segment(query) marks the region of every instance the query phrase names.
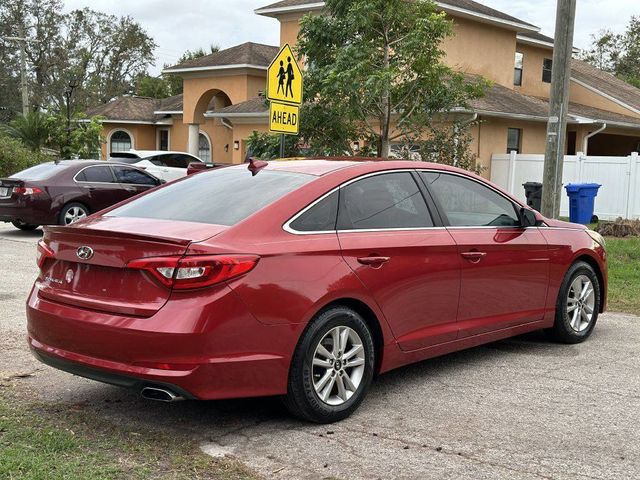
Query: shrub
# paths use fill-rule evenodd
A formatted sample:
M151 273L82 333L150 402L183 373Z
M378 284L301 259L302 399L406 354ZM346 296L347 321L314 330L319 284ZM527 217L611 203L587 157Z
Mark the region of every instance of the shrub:
M597 228L597 230L601 235L606 236L619 237L640 236L640 220L628 220L621 218L619 218L612 222L600 222Z
M45 156L40 153L34 152L24 147L21 142L4 134L0 133L0 177L7 177L20 171L48 160Z

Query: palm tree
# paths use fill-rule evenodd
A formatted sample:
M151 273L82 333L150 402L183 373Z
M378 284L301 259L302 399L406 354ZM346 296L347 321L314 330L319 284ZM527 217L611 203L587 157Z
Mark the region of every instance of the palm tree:
M51 134L51 129L47 115L40 112L30 112L25 116L18 116L7 125L5 125L1 128L12 137L20 140L25 146L33 151L40 151L47 143Z

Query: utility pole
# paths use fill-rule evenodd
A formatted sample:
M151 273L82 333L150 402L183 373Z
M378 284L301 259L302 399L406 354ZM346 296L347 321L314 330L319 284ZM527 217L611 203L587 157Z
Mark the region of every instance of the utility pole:
M547 138L545 155L542 200L542 214L550 218L557 218L559 214L561 197L564 155L566 143L566 132L569 97L569 90L576 7L576 0L557 0L557 8L550 102L550 111L547 129Z
M0 40L20 42L21 44L20 60L21 66L21 79L22 101L22 110L23 116L27 116L29 109L29 98L27 76L26 46L28 42L35 42L38 40L31 40L25 37L23 26L19 26L19 31L20 37L14 37L10 36L4 37L0 37Z

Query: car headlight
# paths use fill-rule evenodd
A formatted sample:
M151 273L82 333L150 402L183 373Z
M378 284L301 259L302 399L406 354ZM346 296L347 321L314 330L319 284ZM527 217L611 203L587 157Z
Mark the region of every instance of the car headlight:
M606 241L604 237L600 234L599 233L589 229L586 230L587 233L593 240L604 248L606 248Z

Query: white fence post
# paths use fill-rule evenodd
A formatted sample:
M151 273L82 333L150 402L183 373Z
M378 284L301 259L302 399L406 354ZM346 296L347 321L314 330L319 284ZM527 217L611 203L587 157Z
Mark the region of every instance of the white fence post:
M513 195L515 192L515 174L516 166L517 152L512 150L509 155L509 163L508 192Z
M638 159L639 155L638 152L632 152L629 158L629 183L627 203L626 214L626 219L633 219L636 200L636 194L637 188L636 184L638 180L637 172L638 168Z
M578 152L576 157L577 165L577 183L582 183L583 181L583 170L584 162L586 159L585 154L582 152Z

